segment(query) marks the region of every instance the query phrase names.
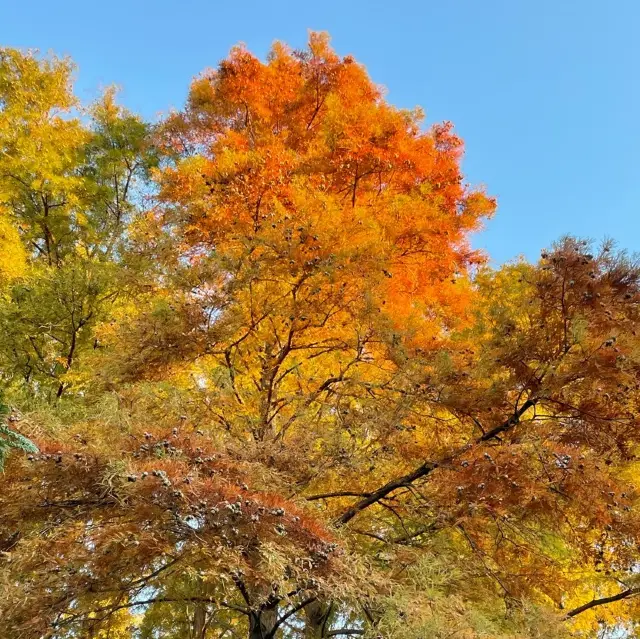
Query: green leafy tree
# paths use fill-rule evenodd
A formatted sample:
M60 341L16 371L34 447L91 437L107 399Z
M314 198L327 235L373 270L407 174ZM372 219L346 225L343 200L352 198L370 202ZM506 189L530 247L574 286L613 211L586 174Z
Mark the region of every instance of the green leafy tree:
M157 160L148 142L149 126L116 104L114 90L110 90L95 104L85 109L72 94L72 64L67 59L42 59L33 54L6 48L0 51L0 219L14 243L19 238L18 256L12 257L13 270L24 263L0 291L0 356L5 384L26 384L40 396L59 398L72 383L72 370L81 353L96 345L91 333L97 322L104 320L117 297L126 289L128 277L124 258L126 231L141 205L147 173Z

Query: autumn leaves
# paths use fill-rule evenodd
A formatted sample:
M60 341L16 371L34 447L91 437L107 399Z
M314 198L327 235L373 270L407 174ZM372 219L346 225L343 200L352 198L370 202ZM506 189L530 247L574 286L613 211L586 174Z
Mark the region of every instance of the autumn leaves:
M56 112L73 104L67 63L5 51L0 68L5 107L0 113L2 218L22 240L10 277L0 270L0 370L7 400L25 409L20 431L40 446L30 459L14 451L2 479L0 539L20 539L2 568L1 627L7 637L127 637L302 636L377 635L406 639L454 631L460 637L564 635L596 627L606 607L608 624L632 623L640 523L635 512L637 479L640 270L634 261L605 245L600 253L573 239L562 240L535 264L519 262L492 271L469 245L469 234L494 212L495 200L464 185L460 165L462 144L448 123L423 131L420 112L395 109L351 57L339 58L322 34L311 34L308 49L297 53L278 43L264 63L242 48L193 82L185 109L152 128L117 106L111 93L90 110L93 120L57 119ZM49 137L52 129L59 145L40 149L52 161L37 163L24 136Z

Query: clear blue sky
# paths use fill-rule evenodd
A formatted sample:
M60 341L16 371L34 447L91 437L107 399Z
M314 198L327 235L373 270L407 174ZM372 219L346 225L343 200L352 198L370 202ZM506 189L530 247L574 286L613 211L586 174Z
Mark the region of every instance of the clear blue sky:
M472 183L481 183L499 199L499 211L474 244L488 249L497 263L521 254L533 259L552 241L566 232L596 239L611 236L630 249L640 251L640 0L325 0L310 1L120 0L0 0L0 44L70 54L79 66L77 93L85 99L95 96L99 87L115 83L122 87L124 104L150 118L182 104L190 79L205 67L216 65L233 44L241 41L262 57L276 38L297 47L304 46L308 29L328 31L339 54L351 53L367 66L374 81L387 87L389 100L402 107L424 106L429 122L451 119L466 142L465 172Z

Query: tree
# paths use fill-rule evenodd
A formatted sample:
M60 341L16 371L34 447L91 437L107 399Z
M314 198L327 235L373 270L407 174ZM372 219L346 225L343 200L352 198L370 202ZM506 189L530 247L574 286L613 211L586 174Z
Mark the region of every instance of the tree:
M193 83L185 111L171 115L153 135L136 120L110 130L116 159L97 142L82 148L95 204L107 188L109 207L89 207L92 233L74 232L27 257L57 279L31 300L60 289L63 299L95 299L76 290L90 279L73 270L99 267L105 275L96 295L118 291L91 319L75 376L56 374L55 380L82 390L56 405L28 413L19 428L40 450L9 458L0 496L0 538L4 550L0 627L8 637L65 639L118 631L136 638L238 636L257 638L358 636L563 637L589 632L600 624L632 624L637 605L637 478L640 267L606 243L600 251L569 237L543 254L539 264L517 262L492 271L469 247L468 237L494 209L493 199L462 184L460 141L447 123L423 132L419 113L391 108L354 59L337 57L323 35L311 34L308 50L298 53L276 44L265 64L241 48ZM117 200L135 164L122 149L137 149L148 168L161 156L153 175L157 198L145 213L118 215ZM14 342L31 339L17 321ZM123 117L107 98L100 110ZM113 165L124 171L107 182Z
M637 497L637 379L638 265L606 243L596 256L585 243L567 239L545 254L537 267L522 263L479 274L475 325L454 337L452 347L434 357L413 361L411 382L395 391L413 396L392 449L401 449L405 471L388 473L382 482L358 477L341 483L362 496L346 508L342 496L332 509L338 525L355 527L384 547L413 540L433 544L433 536L448 538L458 553L461 545L480 562L478 573L494 581L509 610L524 598L544 604L553 603L570 619L587 625L602 618L615 623L635 616L638 520L633 508ZM604 612L597 607L617 602L630 606ZM577 616L595 610L591 619Z
M121 272L124 232L135 211L140 181L154 163L154 155L147 142L148 125L115 104L113 91L107 91L102 100L85 110L73 96L71 84L72 63L62 59L41 60L34 54L5 49L0 50L0 236L12 241L11 281L3 282L0 316L3 336L0 348L5 378L24 381L40 394L60 397L69 385L69 372L82 350L92 347L92 327L104 317L104 310L114 301L125 277ZM82 122L77 112L90 116L89 125Z

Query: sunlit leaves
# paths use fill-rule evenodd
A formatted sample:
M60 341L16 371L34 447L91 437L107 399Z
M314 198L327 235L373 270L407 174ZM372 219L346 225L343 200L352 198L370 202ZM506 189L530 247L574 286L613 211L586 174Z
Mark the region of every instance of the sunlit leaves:
M264 63L241 46L193 82L186 106L153 128L118 105L112 90L88 108L73 98L70 62L6 49L0 55L0 374L8 400L25 414L0 427L0 462L6 462L0 494L0 630L9 637L41 639L248 636L322 638L344 634L411 639L427 636L477 638L590 636L599 627L632 632L638 602L638 408L640 267L607 243L599 250L572 238L563 239L534 264L521 261L490 270L468 238L496 208L493 199L463 183L462 144L449 122L424 128L422 112L395 109L352 56L338 57L325 34L311 34L304 52L275 44Z

